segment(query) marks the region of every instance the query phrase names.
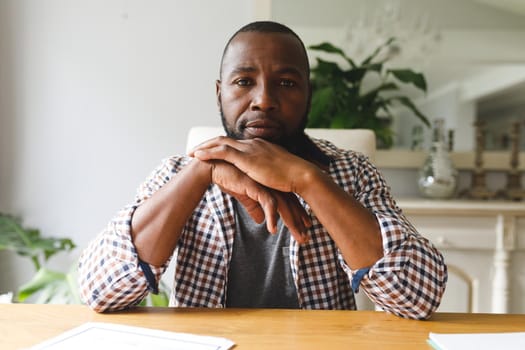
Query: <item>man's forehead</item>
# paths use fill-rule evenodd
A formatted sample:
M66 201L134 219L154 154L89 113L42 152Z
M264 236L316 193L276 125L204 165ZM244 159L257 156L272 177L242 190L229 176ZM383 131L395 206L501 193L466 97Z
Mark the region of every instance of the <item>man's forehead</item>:
M296 37L288 33L248 32L240 32L230 42L224 55L223 60L223 70L226 66L232 70L235 66L241 66L247 64L252 60L256 60L262 56L270 57L274 62L290 66L296 66L300 70L308 71L308 62L302 45Z

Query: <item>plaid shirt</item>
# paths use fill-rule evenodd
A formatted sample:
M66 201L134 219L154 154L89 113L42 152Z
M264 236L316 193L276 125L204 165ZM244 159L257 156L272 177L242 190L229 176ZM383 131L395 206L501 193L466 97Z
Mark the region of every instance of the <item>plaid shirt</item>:
M310 240L301 246L291 237L290 242L290 263L300 307L306 309L355 309L354 295L351 287L352 279L360 281L360 287L374 303L384 310L403 317L419 319L428 318L439 305L447 280L446 266L440 252L408 222L392 198L383 179L375 167L361 154L339 149L327 141L312 139L319 149L331 158L329 172L334 181L343 189L352 195L375 215L381 230L384 257L378 261L362 276L348 267L335 243L305 202L299 199L314 222L309 231ZM136 208L147 199L191 160L187 157L175 156L165 160L139 188L135 202L122 210L82 253L79 263L80 294L83 301L97 311L118 310L138 304L148 294L148 283L130 236L131 218ZM215 185L211 185L187 222L172 257L176 261L170 305L180 307L225 307L228 272L236 226L232 199ZM168 261L163 267L150 266L157 282L168 265Z

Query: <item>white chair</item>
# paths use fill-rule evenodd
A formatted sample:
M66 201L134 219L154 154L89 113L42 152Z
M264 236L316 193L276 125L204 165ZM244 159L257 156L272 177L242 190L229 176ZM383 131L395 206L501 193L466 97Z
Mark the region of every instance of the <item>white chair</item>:
M357 151L367 155L373 161L375 156L376 144L375 134L372 130L364 129L305 129L306 133L311 137L325 139L332 142L339 148ZM222 127L197 126L191 128L188 134L186 149L188 151L197 145L216 136L226 135Z

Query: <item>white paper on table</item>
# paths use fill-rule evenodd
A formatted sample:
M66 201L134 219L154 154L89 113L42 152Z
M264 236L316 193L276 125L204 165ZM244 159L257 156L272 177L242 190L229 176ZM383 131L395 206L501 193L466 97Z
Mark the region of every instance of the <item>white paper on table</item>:
M468 349L485 350L503 349L508 350L521 350L525 349L525 332L510 332L506 333L475 333L457 334L429 333L429 341L435 349L444 350Z
M231 348L235 343L225 338L197 335L185 333L178 333L110 323L89 322L65 332L58 336L34 346L30 350L50 349L57 350L62 349L66 350L77 349L104 350L127 349L182 350L226 350Z

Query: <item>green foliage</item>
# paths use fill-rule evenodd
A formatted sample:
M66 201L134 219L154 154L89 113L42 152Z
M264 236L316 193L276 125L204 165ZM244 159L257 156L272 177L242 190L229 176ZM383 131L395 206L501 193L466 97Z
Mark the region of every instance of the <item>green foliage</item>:
M32 302L39 304L49 303L60 304L80 304L80 299L78 293L78 286L76 280L76 267L74 264L68 273L64 273L51 270L44 268L39 269L32 279L28 282L20 287L19 289L17 298L19 302L24 302L28 298L35 295L36 299Z
M156 294L149 293L147 298L143 299L139 306L145 306L164 307L169 305L169 300L168 293L169 287L161 280L159 283L159 293L155 295Z
M423 92L427 92L427 84L423 74L415 72L410 69L385 69L385 63L389 58L379 59L380 54L387 50L395 42L393 37L384 44L379 47L359 64L345 54L343 50L327 42L309 47L310 50L319 51L342 58L344 62L350 68L344 69L336 62L317 58L317 64L312 70L312 101L308 124L308 128L364 128L374 130L380 147L388 148L392 146L393 140L393 133L390 127L390 123L393 117L392 108L396 105L400 105L411 110L426 126L431 127L428 119L415 105L410 98L400 93L401 84L408 84ZM369 78L374 74L379 83L365 92L363 87L365 78Z
M50 258L60 252L65 252L73 250L76 246L71 239L50 237L46 238L42 237L39 230L31 228L24 228L21 223L20 219L10 215L0 213L0 250L8 250L13 251L23 257L28 257L33 264L36 273L30 281L20 287L16 300L23 302L34 294L37 298L35 303L79 303L78 292L74 275L77 267L71 269L68 273L53 271L44 266Z
M0 213L0 250L10 250L15 252L19 255L29 257L37 271L40 269L49 258L62 251L70 251L76 247L72 240L64 238L44 238L40 236L40 231L36 229L22 227L20 219L10 215Z
M10 215L0 213L0 250L10 250L23 257L29 257L35 269L35 274L30 281L20 286L16 298L17 302L24 302L31 297L36 298L31 302L38 303L69 304L79 304L78 286L76 277L77 267L74 263L67 272L61 272L48 269L45 265L50 258L60 252L69 252L76 247L72 240L67 238L41 237L39 230L31 228L24 228L20 219ZM162 282L159 287L160 291L158 295L150 294L141 305L162 306L168 306L168 289Z

